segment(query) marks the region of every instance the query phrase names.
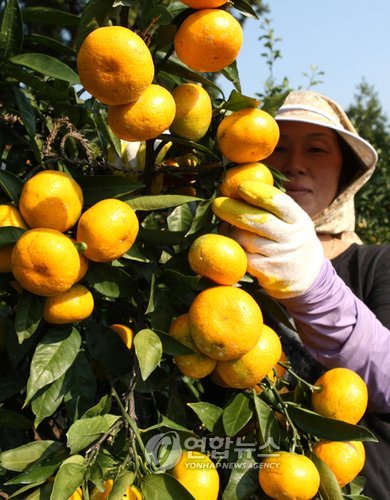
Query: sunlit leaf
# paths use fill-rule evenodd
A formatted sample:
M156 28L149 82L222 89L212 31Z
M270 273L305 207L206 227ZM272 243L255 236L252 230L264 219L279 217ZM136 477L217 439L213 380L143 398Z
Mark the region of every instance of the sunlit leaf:
M223 412L223 409L211 403L203 402L196 403L187 403L188 406L196 413L198 417L207 429L211 432L215 432L215 428L220 419Z
M91 444L104 434L108 432L111 426L114 422L110 419L107 419L108 415L99 416L78 420L72 424L67 433L67 445L70 449L72 454L77 453ZM116 417L117 420L120 417Z
M175 499L186 500L193 500L194 498L185 487L180 484L173 476L166 474L156 474L154 475L150 474L145 476L144 476L141 482L141 490L145 498L149 500L171 500Z
M66 64L51 56L45 54L35 53L24 53L10 58L10 61L14 64L29 68L42 74L48 76L69 82L71 84L78 84L80 83L78 75Z
M65 460L61 465L55 477L51 498L57 500L68 500L79 486L80 486L84 479L85 474L87 470L87 465L83 456L79 455L73 455Z
M6 469L11 471L20 472L33 463L42 458L50 455L55 451L57 451L62 448L62 444L56 441L50 440L44 440L40 441L34 441L10 450L4 451L0 454L0 465Z
M31 337L36 331L42 320L42 316L44 304L43 298L24 290L23 291L20 296L15 316L15 327L19 343L23 343L27 339Z
M140 368L142 379L146 380L152 372L153 372L160 362L163 350L161 341L157 334L152 331L153 330L145 329L137 333L134 338L134 345Z
M253 411L251 407L251 402L247 395L243 393L238 393L233 399L225 408L223 412L222 417L223 424L225 431L228 436L233 436L239 432L249 421L253 415Z

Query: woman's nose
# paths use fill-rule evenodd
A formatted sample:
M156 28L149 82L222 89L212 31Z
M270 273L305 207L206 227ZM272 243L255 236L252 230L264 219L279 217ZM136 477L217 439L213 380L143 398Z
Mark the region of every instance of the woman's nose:
M301 175L305 175L307 173L307 169L305 163L299 153L290 152L292 153L286 155L283 164L280 169L283 174L287 176Z

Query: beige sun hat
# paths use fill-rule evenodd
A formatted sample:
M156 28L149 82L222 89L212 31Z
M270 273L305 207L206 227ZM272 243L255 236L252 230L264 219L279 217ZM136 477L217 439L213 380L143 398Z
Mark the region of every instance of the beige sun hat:
M303 91L291 91L275 115L276 122L288 121L303 122L322 126L332 129L342 137L358 158L362 167L362 171L358 175L335 199L332 203L313 219L317 232L338 235L341 239L361 243L355 232L355 220L354 197L357 191L369 180L376 166L378 156L374 147L360 136L348 117L339 104L322 94L312 91L307 90Z
M337 103L326 96L313 91L292 91L277 112L274 118L278 121L296 121L310 123L324 126L335 130L348 144L360 160L363 166L368 170L372 169L375 165L377 161L377 153L373 146L359 135L346 114L341 107Z

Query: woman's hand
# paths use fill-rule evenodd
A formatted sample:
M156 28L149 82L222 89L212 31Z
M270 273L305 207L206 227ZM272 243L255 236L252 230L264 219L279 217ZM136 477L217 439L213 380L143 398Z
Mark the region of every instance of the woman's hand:
M222 197L216 198L212 206L213 212L219 217L233 226L228 235L240 243L247 253L248 259L248 272L258 279L261 286L272 296L279 299L299 296L309 289L319 273L324 259L323 248L316 234L312 220L299 206L292 198L273 186L254 181L244 181L239 188L239 193L243 201Z

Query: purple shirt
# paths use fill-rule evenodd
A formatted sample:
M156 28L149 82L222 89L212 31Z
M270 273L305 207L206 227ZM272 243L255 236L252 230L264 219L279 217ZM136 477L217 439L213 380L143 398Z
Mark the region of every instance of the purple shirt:
M325 260L318 277L308 291L298 297L286 299L280 301L287 309L295 321L301 339L307 350L316 360L327 368L344 367L354 370L364 379L367 385L369 396L368 409L375 412L386 413L390 412L390 331L383 325L363 302L357 298L349 288L337 274L329 260Z

